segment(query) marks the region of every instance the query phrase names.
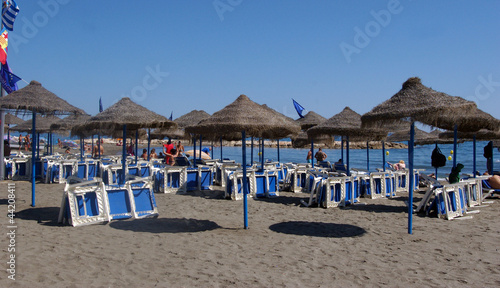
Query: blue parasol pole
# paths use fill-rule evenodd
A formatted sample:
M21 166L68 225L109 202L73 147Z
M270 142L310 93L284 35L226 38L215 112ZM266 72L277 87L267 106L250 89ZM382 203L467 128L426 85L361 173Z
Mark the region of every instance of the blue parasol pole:
M277 140L277 151L278 163L280 163L280 143L278 138Z
M81 135L80 137L80 153L81 157L80 157L81 159L79 160L83 161L84 145L84 139Z
M221 162L223 160L223 156L222 145L222 137L220 137L220 156Z
M346 156L347 160L346 167L347 176L350 176L350 172L349 157L349 136L346 136Z
M101 148L100 150L101 143L100 130L98 133L98 156L99 160L101 156Z
M135 164L137 165L138 158L137 153L138 155L138 130L136 130L136 135L135 139L136 137L135 146Z
M341 136L341 158L343 164L344 162L344 145L343 136Z
M126 129L126 125L123 125L123 136L122 147L122 178L120 182L119 180L119 184L123 184L125 183L125 179L126 173L125 174L126 168Z
M212 139L211 142L211 158L214 159L214 144Z
M370 169L369 160L369 141L366 142L367 148L367 171L371 170Z
M94 147L94 134L92 134L91 141L91 158L93 153Z
M457 126L455 123L454 130L454 137L453 154L453 168L457 167L456 166L457 148L457 138L458 131Z
M196 162L196 138L197 137L193 136L193 167L197 167Z
M33 146L32 148L32 202L31 206L35 208L35 183L36 169L35 150ZM32 113L32 141L34 145L34 140L36 136L35 130L36 128L36 113L34 110ZM27 146L30 143L26 143Z
M203 139L201 135L200 136L200 160L201 158L201 149L203 149L203 145L202 147L203 143L202 141Z
M36 146L37 160L39 159L39 155L40 139L40 133L37 133ZM33 141L34 143L36 142L34 141Z
M254 160L254 138L252 135L251 140L251 164L253 164Z
M435 177L437 181L438 178L438 167L435 167ZM436 140L436 147L435 145L436 149L438 148L438 144Z
M314 141L315 140L311 139L311 163L313 168L314 166L314 158L315 160L314 153Z
M382 141L382 152L383 169L384 173L386 170L386 161L385 154L386 156L385 149L385 141Z
M473 173L475 179L476 177L476 168L477 170L476 165L476 136L474 133L473 138Z
M413 199L414 179L415 181L413 165L414 155L414 129L415 125L413 121L412 121L410 129L410 142L408 148L408 159L410 175L409 180L409 188L408 211L408 233L412 235L412 225L413 205Z
M149 162L150 158L150 149L151 139L150 135L151 131L151 128L148 128L148 143L147 147L148 147L147 149L148 151L147 159Z
M247 181L246 173L247 175L246 158L246 142L245 144L246 134L244 130L242 132L242 157L243 175L242 180L243 190L242 188L243 193L243 197L244 223L244 229L248 229L248 209L247 196L248 192ZM236 189L237 191L237 186Z
M264 145L265 147L264 142L264 138L262 138L262 145L261 160L261 169L264 170Z

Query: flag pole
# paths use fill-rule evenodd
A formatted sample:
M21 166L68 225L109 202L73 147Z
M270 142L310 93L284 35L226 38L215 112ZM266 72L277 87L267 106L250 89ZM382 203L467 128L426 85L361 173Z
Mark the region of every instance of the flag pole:
M5 176L4 151L5 147L4 146L4 128L3 128L5 121L5 114L3 109L0 109L0 122L2 127L0 130L0 137L1 141L0 146L0 180L4 180ZM4 97L4 91L3 87L1 87L0 92L0 97ZM1 21L0 26L0 31L3 30L3 21ZM2 3L2 7L4 3L4 1L3 0ZM7 140L10 141L10 139Z

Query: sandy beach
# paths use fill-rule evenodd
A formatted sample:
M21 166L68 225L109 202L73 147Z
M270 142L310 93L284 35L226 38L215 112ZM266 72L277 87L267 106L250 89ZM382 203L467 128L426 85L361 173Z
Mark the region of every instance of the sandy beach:
M404 196L392 199L361 199L367 205L357 205L346 208L307 208L300 205L300 199L308 198L308 194L283 192L275 199L249 199L249 230L243 229L243 201L224 200L222 190L191 192L185 195L155 194L160 216L156 219L114 221L108 224L76 227L58 225L57 220L64 184L37 184L36 207L31 207L31 183L22 181L2 181L2 232L3 238L0 256L4 266L0 287L262 287L500 287L500 220L500 199L495 199L471 219L447 221L433 217L414 216L413 235L407 234L407 216ZM16 216L15 252L16 268L15 281L7 278L8 245L7 188L9 183L15 186ZM417 194L415 198L416 203L423 194Z

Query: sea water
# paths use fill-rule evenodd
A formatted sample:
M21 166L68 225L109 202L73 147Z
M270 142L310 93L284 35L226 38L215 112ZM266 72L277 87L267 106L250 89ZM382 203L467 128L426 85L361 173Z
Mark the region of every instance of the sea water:
M435 169L431 165L431 155L436 144L415 146L414 151L414 169L424 169L426 174L435 173ZM473 142L466 142L457 144L457 151L453 151L457 154L457 162L464 165L462 173L473 174ZM282 163L306 163L306 157L309 149L289 148L279 148L279 161ZM351 169L354 168L367 170L367 149L349 149L349 164ZM386 149L385 162L396 163L400 160L404 160L408 168L408 149ZM369 149L369 170L374 172L378 168L383 168L383 153L381 149ZM486 172L486 160L483 156L483 148L489 142L485 141L476 141L476 170L482 173ZM242 147L222 147L222 158L227 158L242 163ZM278 148L264 147L264 160L278 161ZM341 157L341 149L322 149L329 156L326 160L332 163L338 161ZM255 144L252 160L252 155L250 147L246 148L247 163L256 162L260 161L258 156L259 150ZM453 160L447 160L445 166L438 169L438 177L446 177L450 172L453 165ZM442 152L447 157L452 155L453 144L439 144L438 146ZM496 171L500 170L500 152L494 147L494 168ZM216 160L221 158L221 147L214 147L213 156ZM344 147L344 163L347 163L346 150ZM192 146L185 146L185 150L193 149ZM162 147L155 147L157 151L162 151ZM207 144L202 146L209 147Z

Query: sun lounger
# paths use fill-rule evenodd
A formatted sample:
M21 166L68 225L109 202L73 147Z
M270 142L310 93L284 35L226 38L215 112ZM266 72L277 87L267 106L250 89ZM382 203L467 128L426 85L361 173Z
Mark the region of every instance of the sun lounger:
M58 220L59 223L68 223L75 227L85 225L105 222L109 221L107 202L104 185L100 180L93 180L89 181L72 184L67 183L65 187L59 215Z

